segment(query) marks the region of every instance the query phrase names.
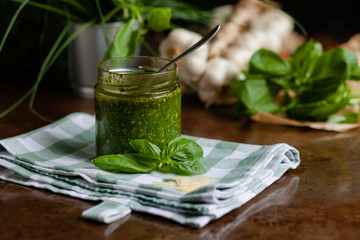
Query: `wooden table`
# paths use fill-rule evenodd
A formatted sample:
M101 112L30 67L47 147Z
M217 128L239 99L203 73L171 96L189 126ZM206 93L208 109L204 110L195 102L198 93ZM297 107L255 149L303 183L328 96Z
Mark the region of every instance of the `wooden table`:
M297 148L301 155L301 165L295 170L291 170L272 185L246 204L201 229L191 229L159 217L133 212L124 219L110 224L102 224L82 219L80 215L82 211L96 204L95 202L81 200L43 190L0 181L0 239L168 239L332 239L360 239L360 130L354 130L344 133L329 132L307 129L262 124L235 118L231 112L231 108L221 107L204 108L197 97L183 97L182 124L182 133L191 135L252 144L272 144L284 142ZM58 119L70 113L78 111L93 113L93 101L89 99L79 99L67 93L43 89L37 95L35 107L39 112L52 119ZM30 113L25 103L0 121L0 139L27 132L47 124ZM0 90L0 110L3 110L27 90L3 85Z

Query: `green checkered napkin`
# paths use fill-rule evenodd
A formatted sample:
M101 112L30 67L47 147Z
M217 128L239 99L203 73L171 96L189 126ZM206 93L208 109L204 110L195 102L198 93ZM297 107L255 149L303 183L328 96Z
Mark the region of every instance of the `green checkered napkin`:
M95 167L90 161L95 155L95 139L94 116L84 113L73 113L54 123L28 133L0 141L3 148L0 154L0 179L34 187L41 188L79 198L91 200L101 200L102 203L83 212L83 217L89 218L108 223L116 220L128 214L131 210L145 212L171 219L177 222L199 228L204 226L212 220L217 219L232 210L241 206L279 178L290 168L295 169L300 162L298 150L286 144L278 144L266 146L243 144L189 136L184 136L197 142L204 149L204 158L200 161L208 171L205 176L214 179L213 183L189 193L185 193L168 188L155 185L154 182L161 182L174 176L173 174L165 174L156 171L148 174L122 174L105 172Z

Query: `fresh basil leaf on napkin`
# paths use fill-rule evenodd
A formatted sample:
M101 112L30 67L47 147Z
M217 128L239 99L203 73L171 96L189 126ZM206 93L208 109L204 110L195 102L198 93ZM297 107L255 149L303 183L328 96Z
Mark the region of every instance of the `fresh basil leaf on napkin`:
M169 156L172 160L173 159L181 161L198 160L203 157L203 151L201 147L195 142L189 139L184 138L180 137L177 137L170 141L167 146L168 148Z
M198 161L185 161L181 162L173 161L168 166L170 171L178 175L195 175L202 174L206 172L206 170L202 164Z
M135 173L146 173L151 172L157 168L155 161L148 161L148 162L153 164L143 164L149 159L139 154L131 153L127 154L109 155L104 155L96 158L92 161L94 165L106 171L118 172Z
M135 151L142 155L152 159L156 159L160 160L160 153L161 151L159 147L151 142L144 139L138 139L130 141L130 144Z
M182 137L176 137L169 142L162 150L157 146L149 141L144 139L139 139L131 140L130 144L137 153L120 154L106 155L97 157L92 160L94 165L106 171L132 173L148 173L157 170L166 171L180 175L198 175L206 172L206 170L202 164L198 161L203 157L203 150L196 142Z

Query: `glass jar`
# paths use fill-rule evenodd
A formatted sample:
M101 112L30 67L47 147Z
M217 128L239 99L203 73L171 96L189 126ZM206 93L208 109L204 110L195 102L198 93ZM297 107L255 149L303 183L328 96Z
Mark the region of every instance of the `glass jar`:
M133 150L129 143L130 140L137 139L147 139L161 148L166 145L169 141L175 137L180 136L181 132L181 90L178 80L177 68L175 64L162 72L158 73L155 71L168 63L168 60L154 57L140 56L129 57L109 59L99 64L98 69L97 84L94 91L95 105L96 129L96 155L114 154L132 152Z

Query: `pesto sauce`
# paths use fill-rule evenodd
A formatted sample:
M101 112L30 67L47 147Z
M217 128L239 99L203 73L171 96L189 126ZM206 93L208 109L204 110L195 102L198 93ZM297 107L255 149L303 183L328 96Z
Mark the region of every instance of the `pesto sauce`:
M166 145L169 141L175 137L180 136L181 132L181 89L177 84L175 89L166 92L159 95L142 95L138 96L120 95L112 95L100 90L96 86L95 94L96 134L96 153L98 156L108 154L113 154L130 152L134 151L128 142L133 139L147 139L161 148Z

